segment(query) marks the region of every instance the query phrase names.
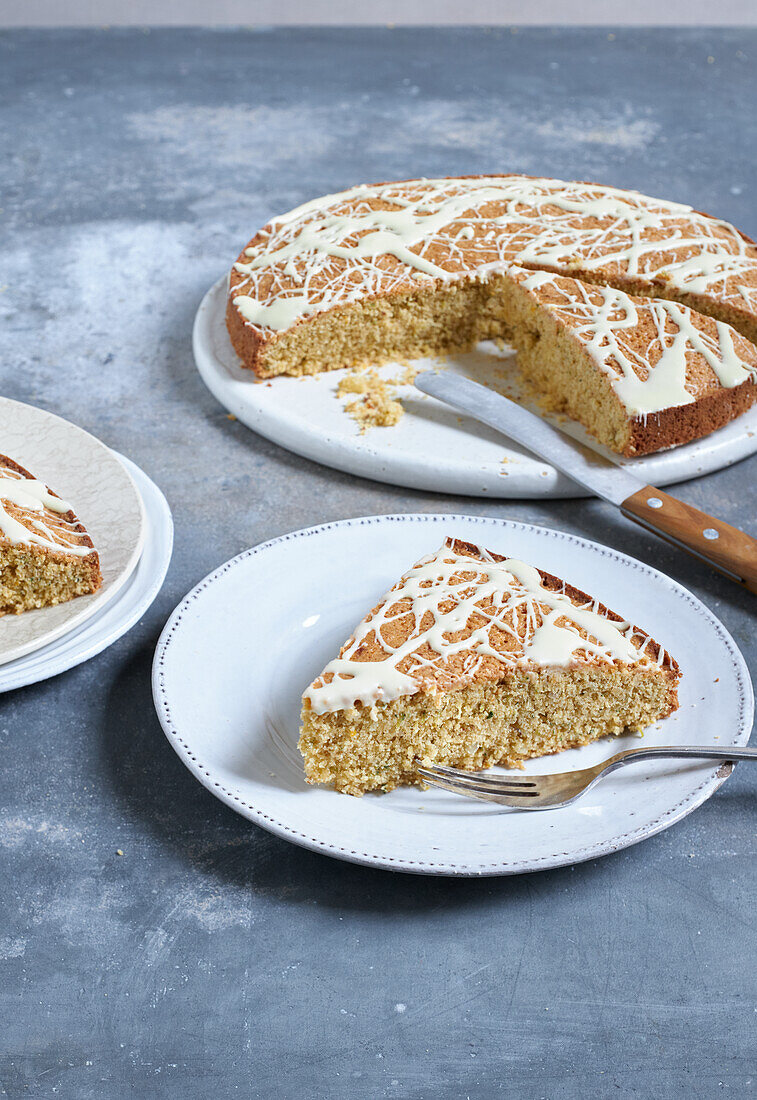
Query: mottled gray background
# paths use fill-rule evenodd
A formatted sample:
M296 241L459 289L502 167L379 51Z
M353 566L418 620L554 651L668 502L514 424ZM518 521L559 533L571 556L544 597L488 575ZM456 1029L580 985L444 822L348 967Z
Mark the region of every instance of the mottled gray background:
M238 818L197 784L170 750L153 713L149 683L152 648L170 609L203 574L247 546L297 527L365 513L459 509L549 524L600 540L651 561L691 587L723 620L755 667L753 597L623 522L599 501L495 503L395 490L306 463L229 421L194 371L189 336L197 303L255 228L275 212L358 181L463 172L511 170L595 179L689 201L757 234L754 176L757 33L734 31L383 30L13 32L0 35L3 394L61 413L133 458L164 488L176 518L176 552L163 592L138 627L96 660L50 681L0 697L1 811L0 820L0 1095L11 1097L211 1097L400 1098L638 1096L658 1099L751 1095L755 1056L755 779L744 765L706 805L668 832L615 856L564 870L496 881L433 880L357 868L297 849ZM679 488L684 499L755 531L754 459Z
M575 25L594 24L677 25L754 25L757 20L757 9L753 0L693 0L633 0L539 0L465 0L370 0L232 0L168 0L40 0L4 0L0 6L0 26L64 26L223 25L300 24L373 25L391 23L399 25L481 24L492 25L522 24Z

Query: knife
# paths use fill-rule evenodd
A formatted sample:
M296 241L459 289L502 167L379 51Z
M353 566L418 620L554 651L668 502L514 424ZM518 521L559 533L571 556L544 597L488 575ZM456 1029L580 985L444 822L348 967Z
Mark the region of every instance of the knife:
M667 541L700 559L724 575L757 594L757 541L744 532L717 519L642 481L617 464L595 452L578 445L540 417L484 386L449 372L424 371L415 377L415 386L423 392L467 413L510 438L547 461L594 494L620 508L622 514Z

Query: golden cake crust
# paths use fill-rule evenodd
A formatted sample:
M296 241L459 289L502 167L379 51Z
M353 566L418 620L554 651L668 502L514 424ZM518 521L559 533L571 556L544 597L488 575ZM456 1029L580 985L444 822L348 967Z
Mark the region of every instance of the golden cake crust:
M626 457L642 456L688 443L702 438L723 427L750 409L757 401L757 384L754 379L749 379L731 389L720 387L700 397L692 404L668 408L633 423L630 442L623 452Z
M565 594L574 603L580 606L591 604L599 615L606 618L611 622L621 623L625 621L620 615L584 591L554 575L535 567L541 578L542 583L548 590ZM645 649L654 660L677 676L680 675L679 666L673 657L654 639L644 630L633 624L631 634L634 639L645 642ZM457 553L468 555L475 559L480 551L477 545L464 540L454 539L448 541L450 548ZM505 556L489 551L491 558L498 562L507 560Z
M348 655L351 663L380 667L390 653L401 654L395 668L412 680L413 691L432 695L474 684L496 683L514 666L536 671L540 662L528 659L524 649L538 622L546 620L548 609L540 602L538 593L508 619L506 632L498 625L495 606L490 599L477 601L465 624L444 643L453 642L449 652L436 653L422 637L431 624L428 609L418 621L418 612L408 594L408 574L362 619L358 645L354 634L340 649L339 660ZM576 609L591 609L593 614L614 624L622 624L625 636L637 654L636 663L660 666L675 679L680 674L676 661L647 632L626 620L587 593L553 575L534 567L544 590L565 596ZM509 561L506 557L459 539L448 539L434 560L457 562L444 590L436 611L449 611L469 587L477 595L481 578L474 566ZM476 651L463 645L483 625L488 631L488 645L497 653L480 658ZM585 652L571 661L577 665L613 664L606 655ZM312 683L310 693L336 681L336 674L327 669ZM588 638L591 631L579 624L571 624L577 637ZM467 571L463 559L471 559L471 586L466 585ZM516 596L529 589L515 581L513 591ZM418 642L405 654L403 648L414 637Z

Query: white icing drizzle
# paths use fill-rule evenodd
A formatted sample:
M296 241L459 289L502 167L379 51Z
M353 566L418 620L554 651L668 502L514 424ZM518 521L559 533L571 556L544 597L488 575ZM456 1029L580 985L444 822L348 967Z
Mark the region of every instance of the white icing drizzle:
M545 589L537 569L514 558L496 562L485 548L476 547L477 558L457 553L449 540L437 553L418 562L385 597L376 611L361 622L339 658L332 660L304 695L318 714L350 708L356 701L368 706L417 693L425 676L441 671L452 656L463 654L463 672L456 683L469 683L487 657L507 668L519 666L564 667L582 659L602 663L637 661L646 655L661 665L665 658L663 650L654 658L644 652L649 639L637 633L629 622L613 622L597 611L597 602L580 608L566 594ZM386 639L386 627L395 620L404 620L411 616L411 628L402 630L405 640L393 648ZM386 654L378 661L355 660L358 650L371 636ZM514 644L512 652L497 646L496 639L500 632ZM432 650L432 657L423 656L424 648Z
M27 477L8 467L0 466L0 535L12 545L33 545L82 557L93 553L93 547L82 544L82 533L76 530L76 523L64 518L72 510L70 505L52 494L43 482ZM9 513L7 503L23 511L24 523ZM49 517L46 512L54 514Z
M414 280L457 279L518 264L570 273L572 269L616 271L629 278L664 281L681 292L715 295L741 309L757 310L757 254L731 224L699 214L686 205L654 199L634 192L596 185L515 176L474 179L432 179L358 187L309 202L272 221L261 242L245 251L250 260L234 264L242 278L231 289L233 303L247 323L260 329L281 330L310 315L384 291L412 287ZM374 209L378 200L389 208Z
M539 291L547 287L557 292L561 299L556 303L550 299L544 303L569 319L571 333L580 340L596 364L609 378L618 397L632 416L645 416L669 407L685 405L696 399L687 388L687 368L692 357L698 355L704 359L724 387L735 387L757 374L757 359L750 349L751 367L745 363L734 346L734 336L747 348L747 344L724 322L713 320L710 324L717 334L717 339L702 328L692 310L673 301L661 299L635 299L620 290L567 280L548 272L533 272L521 277L513 270L514 276L540 299ZM651 320L655 335L649 346L640 349L632 337L638 333L642 319Z

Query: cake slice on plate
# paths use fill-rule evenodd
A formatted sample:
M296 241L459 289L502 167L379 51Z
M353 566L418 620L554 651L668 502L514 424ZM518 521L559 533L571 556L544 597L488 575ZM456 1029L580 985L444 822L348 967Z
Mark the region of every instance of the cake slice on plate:
M308 782L332 784L337 790L355 795L418 782L417 761L477 770L498 764L519 768L525 759L582 745L607 735L641 730L677 709L678 665L648 634L573 586L522 561L509 559L464 541L448 539L437 553L418 562L363 620L338 655L304 693L299 746Z
M79 596L96 592L102 584L99 556L88 533L70 506L30 472L8 457L0 454L0 614L15 613L57 604Z

